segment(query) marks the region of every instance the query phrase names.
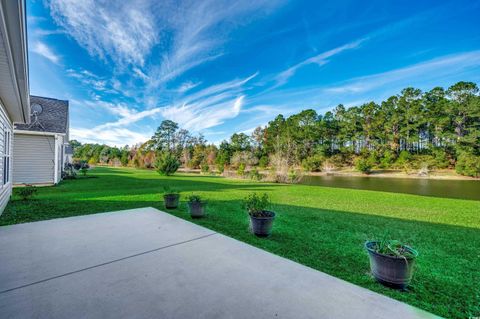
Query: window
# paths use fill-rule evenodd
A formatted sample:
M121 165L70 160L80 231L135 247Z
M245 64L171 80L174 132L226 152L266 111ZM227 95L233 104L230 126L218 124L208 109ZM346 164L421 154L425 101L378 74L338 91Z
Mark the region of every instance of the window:
M10 180L10 156L11 136L11 132L6 128L5 128L4 132L4 136L3 163L3 185L7 184Z

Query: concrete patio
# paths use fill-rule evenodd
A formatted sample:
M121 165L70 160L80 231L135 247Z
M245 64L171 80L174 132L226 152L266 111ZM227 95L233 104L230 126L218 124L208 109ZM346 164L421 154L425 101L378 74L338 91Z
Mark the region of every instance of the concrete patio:
M431 314L283 258L277 256L152 208L139 209L0 227L0 317L5 318L387 318L434 318Z

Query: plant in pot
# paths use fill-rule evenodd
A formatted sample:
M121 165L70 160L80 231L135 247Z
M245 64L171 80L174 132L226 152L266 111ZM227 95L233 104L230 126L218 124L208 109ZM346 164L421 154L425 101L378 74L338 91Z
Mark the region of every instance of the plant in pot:
M179 193L176 189L173 189L168 186L164 187L164 195L163 195L165 207L167 209L175 209L178 207L179 203L180 194Z
M251 193L244 199L243 206L247 211L250 217L250 228L253 233L257 236L261 237L265 237L270 235L275 217L275 213L267 209L271 206L270 200L267 194L260 195L256 193Z
M202 200L200 196L196 195L190 195L188 198L188 209L190 214L192 218L200 218L204 216L205 214L205 210L206 202Z
M379 241L368 241L364 244L369 256L371 269L372 273L376 280L385 285L393 288L404 289L407 287L411 280L413 273L415 261L418 254L416 250L408 246L397 240L383 240Z

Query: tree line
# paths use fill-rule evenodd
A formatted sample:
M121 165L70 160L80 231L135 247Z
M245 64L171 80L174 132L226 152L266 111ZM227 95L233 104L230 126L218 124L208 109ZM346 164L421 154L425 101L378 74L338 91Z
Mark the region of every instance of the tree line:
M346 167L354 167L367 174L373 169L402 169L408 172L415 170L426 172L433 169L455 168L459 174L480 177L480 103L479 88L473 82L459 82L446 89L438 87L426 92L409 87L379 103L371 102L347 108L341 104L324 114L318 114L314 109L307 109L288 117L279 115L263 127L258 127L250 134L236 133L219 145L209 144L202 135L195 136L171 120L163 121L151 139L140 145L118 148L95 144L83 144L73 141L75 159L86 161L91 164L101 163L105 164L153 168L159 154L168 153L183 166L189 168L201 168L203 172L214 171L223 173L225 169L235 171L240 175L258 176L258 169L269 169L277 177L294 175L299 171L326 171Z

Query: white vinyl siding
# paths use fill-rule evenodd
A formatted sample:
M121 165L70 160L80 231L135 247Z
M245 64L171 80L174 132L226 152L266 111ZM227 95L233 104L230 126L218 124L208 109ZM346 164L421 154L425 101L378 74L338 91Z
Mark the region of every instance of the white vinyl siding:
M0 103L0 157L1 155L0 164L0 215L6 206L11 195L12 184L11 181L11 169L12 131L12 125L4 110L3 106Z
M16 133L14 135L13 162L13 180L14 184L47 184L54 183L55 171L55 140L54 136L20 134Z

